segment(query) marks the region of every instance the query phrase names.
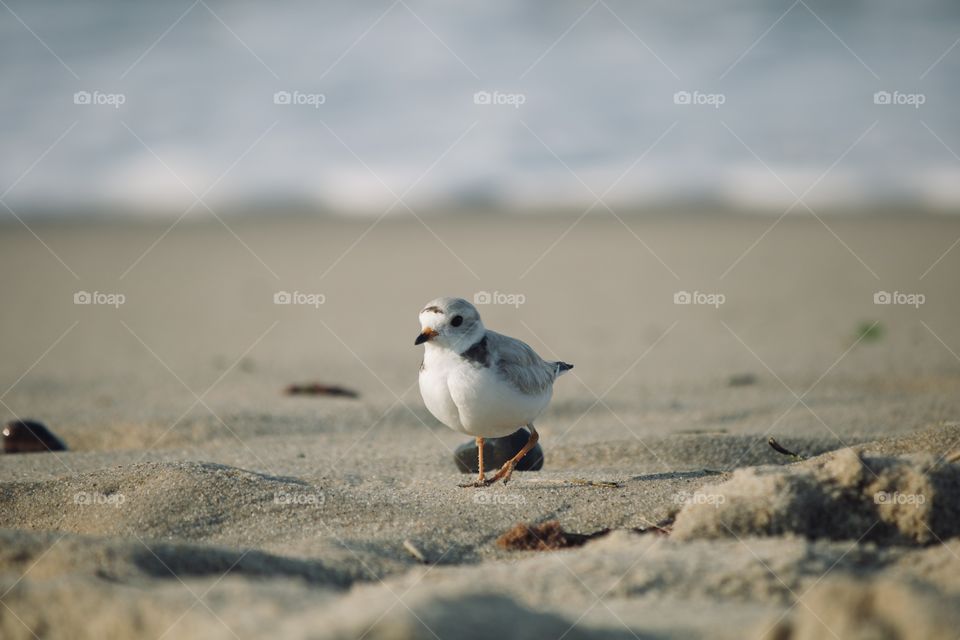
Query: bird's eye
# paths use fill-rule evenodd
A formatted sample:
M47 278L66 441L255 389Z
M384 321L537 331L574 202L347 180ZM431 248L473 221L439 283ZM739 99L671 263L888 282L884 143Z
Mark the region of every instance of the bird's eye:
M456 315L451 321L451 325L455 327L459 327L463 322L463 317L460 315Z

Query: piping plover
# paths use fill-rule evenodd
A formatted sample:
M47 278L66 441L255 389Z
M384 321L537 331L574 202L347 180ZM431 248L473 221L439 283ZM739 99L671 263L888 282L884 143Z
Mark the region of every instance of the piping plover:
M545 361L529 346L522 341L485 329L476 307L462 298L442 297L429 302L419 313L421 330L414 345L426 344L419 375L419 387L426 407L440 421L452 429L476 437L479 454L479 476L477 481L463 486L485 486L500 480L507 484L517 463L535 446L539 437L533 422L548 405L556 378L574 366L566 363ZM507 436L525 425L531 433L527 444L490 479L485 479L483 461L483 439Z

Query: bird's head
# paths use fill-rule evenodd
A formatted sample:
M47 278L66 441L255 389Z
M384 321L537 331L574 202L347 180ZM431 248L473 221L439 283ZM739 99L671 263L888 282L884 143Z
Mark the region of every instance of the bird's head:
M421 330L415 341L415 345L426 343L460 352L470 347L484 334L485 330L478 311L471 303L461 298L441 297L426 304L419 314Z

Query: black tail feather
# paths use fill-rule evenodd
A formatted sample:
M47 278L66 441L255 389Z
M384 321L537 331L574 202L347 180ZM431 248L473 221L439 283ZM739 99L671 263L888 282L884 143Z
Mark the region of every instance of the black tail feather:
M555 364L557 368L557 375L561 374L572 369L573 369L574 365L561 361L557 361Z

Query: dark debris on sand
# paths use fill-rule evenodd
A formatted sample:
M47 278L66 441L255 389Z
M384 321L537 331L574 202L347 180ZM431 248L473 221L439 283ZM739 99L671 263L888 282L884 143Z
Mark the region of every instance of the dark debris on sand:
M285 395L298 395L359 398L359 393L351 389L335 385L329 385L318 383L304 383L302 384L292 384L287 386L285 390Z
M604 529L588 534L573 533L563 530L558 520L550 520L536 524L519 523L503 534L497 539L496 543L500 548L513 551L549 551L582 546L587 542L608 535L612 529ZM639 534L652 533L663 535L669 534L669 522L663 522L656 525L644 528L635 528L631 531Z

